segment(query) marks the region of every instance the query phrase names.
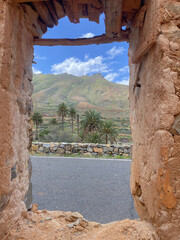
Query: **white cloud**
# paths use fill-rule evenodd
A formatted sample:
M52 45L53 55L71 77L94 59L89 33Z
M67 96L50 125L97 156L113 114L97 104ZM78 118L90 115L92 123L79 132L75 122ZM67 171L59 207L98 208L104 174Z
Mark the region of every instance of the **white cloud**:
M80 76L89 74L94 73L99 73L99 72L103 73L110 72L106 63L104 63L104 59L102 56L98 56L94 58L89 58L85 60L84 61L74 57L68 58L63 61L63 62L56 64L52 65L51 70L54 74L68 73L76 76Z
M125 66L123 67L118 70L120 73L120 74L124 74L129 73L129 66Z
M116 56L118 55L122 55L126 49L123 47L117 47L115 46L110 49L111 50L106 51L106 54L110 57L108 58L112 59Z
M37 68L32 67L33 73L36 74L42 74L42 72L41 71L36 69Z
M89 54L85 54L84 58L86 61L89 57Z
M120 74L116 73L110 73L106 75L105 78L106 79L110 81L114 81L114 79Z
M81 38L91 38L95 36L93 33L89 32L90 33L86 33L81 36Z
M47 57L38 55L39 54L34 54L35 58L35 59L40 60L47 60Z
M124 85L129 85L129 79L128 78L124 78L120 81L117 81L116 83Z

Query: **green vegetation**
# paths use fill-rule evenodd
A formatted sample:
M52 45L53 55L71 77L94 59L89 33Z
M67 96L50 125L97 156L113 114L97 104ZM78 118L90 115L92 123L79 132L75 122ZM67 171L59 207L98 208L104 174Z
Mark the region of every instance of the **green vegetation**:
M64 119L67 115L68 113L68 109L65 103L64 102L58 105L58 109L57 112L58 116L61 116L62 118L62 130L64 130Z
M77 112L75 107L73 106L71 106L69 110L69 115L71 119L72 125L72 133L73 135L74 127L74 119L76 118L76 114Z
M81 134L80 136L82 141L94 143L104 143L105 141L106 145L108 142L114 143L116 140L117 135L118 137L118 132L116 128L116 125L110 120L106 120L104 121L100 113L99 113L94 110L89 110L84 113L83 118L81 121ZM105 139L104 137L105 135Z
M84 133L85 134L95 132L99 130L100 130L100 129L102 122L102 117L100 113L95 111L96 110L88 110L90 111L86 111L83 115L83 119L81 121L81 128Z
M69 129L65 129L63 130L57 125L55 126L50 126L46 129L42 130L39 135L40 136L40 140L44 142L65 142L69 143L78 141L77 140L77 138L74 134L73 136L71 132Z
M49 123L51 125L57 125L58 123L56 118L52 118Z
M35 123L36 129L36 141L38 138L38 126L42 124L43 123L43 119L41 114L37 112L35 112L32 117L33 122Z
M101 128L102 134L103 135L105 136L105 141L107 145L108 141L110 141L112 143L116 142L116 139L118 135L118 130L117 132L116 126L112 120L105 120L107 121L103 122L102 129Z
M91 76L87 76L77 77L69 74L53 75L50 74L46 75L39 74L34 76L33 80L34 90L33 98L35 111L43 115L43 123L38 125L39 131L39 140L44 141L64 141L69 142L78 141L100 143L128 142L131 141L131 132L129 120L128 86L113 83L108 81L100 74L95 74ZM36 125L34 121L34 129Z
M61 128L56 119L57 118L50 119L49 124L43 125L39 135L40 140L46 142L77 142L79 137L81 142L100 143L105 143L106 141L106 145L109 142L114 143L118 134L116 127L116 126L113 122L108 120L104 120L101 115L101 114L93 110L86 111L84 114L80 123L81 129L80 135L78 137L78 128L76 133L73 130L73 121L76 116L76 109L71 107L70 107L69 111L67 106L63 103L63 105L59 105L60 107L63 106L61 109L66 110L66 112L70 112L71 110L71 114L69 113L71 117L72 124L71 128L72 127L71 131L70 131L69 127L64 128L65 118L65 114L63 115L64 117L62 121L63 127ZM40 115L39 113L35 113L35 115ZM36 120L35 125L37 122L37 118L35 118ZM61 115L62 117L62 113L61 111Z

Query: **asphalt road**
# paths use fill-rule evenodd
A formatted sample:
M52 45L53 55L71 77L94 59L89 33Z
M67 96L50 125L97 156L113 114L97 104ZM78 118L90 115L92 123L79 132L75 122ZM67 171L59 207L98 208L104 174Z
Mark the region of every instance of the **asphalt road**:
M102 223L106 223L111 221L115 221L127 218L131 219L138 218L138 216L134 208L134 205L129 186L130 170L131 161L120 160L80 159L64 158L42 157L31 157L33 168L32 180L33 188L33 202L38 204L40 209L67 211L79 211L88 221L96 221Z

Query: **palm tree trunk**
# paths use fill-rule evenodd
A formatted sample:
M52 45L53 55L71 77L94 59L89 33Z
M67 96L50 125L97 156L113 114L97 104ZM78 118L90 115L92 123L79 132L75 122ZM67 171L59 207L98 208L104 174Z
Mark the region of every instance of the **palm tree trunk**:
M38 124L36 122L36 140L38 140Z
M106 144L108 144L108 135L106 133Z
M73 116L72 118L72 135L73 133Z
M77 116L77 128L78 140L79 138L79 113Z
M62 114L62 130L64 130L64 116Z

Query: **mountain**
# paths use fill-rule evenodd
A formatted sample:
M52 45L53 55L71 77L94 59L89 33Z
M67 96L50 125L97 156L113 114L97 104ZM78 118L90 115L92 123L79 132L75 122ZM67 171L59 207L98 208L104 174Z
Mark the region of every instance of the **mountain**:
M79 77L68 74L64 74L56 75L49 74L45 75L41 74L35 74L33 78L34 92L33 96L34 106L34 110L42 113L47 115L51 115L56 114L57 109L57 105L62 102L72 105L76 106L80 113L90 109L94 109L100 112L105 116L108 117L129 118L128 88L128 86L118 84L107 81L101 74L95 74L91 76L85 76Z

